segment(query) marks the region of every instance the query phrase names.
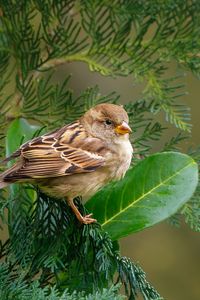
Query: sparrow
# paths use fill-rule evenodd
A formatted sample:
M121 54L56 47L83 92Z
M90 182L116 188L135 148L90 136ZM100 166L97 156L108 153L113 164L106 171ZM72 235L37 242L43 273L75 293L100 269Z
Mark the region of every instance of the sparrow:
M128 124L128 116L123 107L115 104L101 103L90 109L79 119L61 128L33 139L21 145L21 147L10 156L3 161L4 163L13 159L17 159L13 166L0 174L0 189L14 182L21 183L27 182L38 186L45 194L58 198L64 198L66 200L80 222L84 224L89 224L97 221L90 214L83 217L72 200L79 195L86 201L101 188L109 182L119 180L124 176L130 165L133 151L129 138L129 133L132 131Z

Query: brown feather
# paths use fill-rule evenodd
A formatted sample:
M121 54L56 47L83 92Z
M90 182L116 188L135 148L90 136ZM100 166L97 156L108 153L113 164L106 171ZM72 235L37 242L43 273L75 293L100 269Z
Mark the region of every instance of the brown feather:
M22 145L19 150L16 151L17 155L21 157L20 162L15 164L15 168L14 166L2 174L5 181L13 181L27 178L32 179L64 176L79 173L91 172L104 164L105 160L103 157L95 153L95 149L91 152L80 148L76 148L77 144L84 140L84 145L86 149L87 139L90 145L91 143L91 138L88 138L83 126L78 122L74 122L74 123L67 125L60 129L36 138ZM94 145L95 137L92 141ZM13 154L12 158L17 156Z

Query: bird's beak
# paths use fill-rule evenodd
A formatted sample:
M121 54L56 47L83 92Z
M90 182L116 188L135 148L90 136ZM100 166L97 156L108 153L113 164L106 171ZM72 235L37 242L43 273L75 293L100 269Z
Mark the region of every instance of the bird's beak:
M115 132L119 134L123 135L127 133L131 133L132 131L128 124L124 121L123 120L122 124L116 126L115 128Z

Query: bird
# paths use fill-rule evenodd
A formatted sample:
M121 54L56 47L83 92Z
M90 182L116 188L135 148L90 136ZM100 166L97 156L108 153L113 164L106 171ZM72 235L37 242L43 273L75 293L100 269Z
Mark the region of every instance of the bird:
M92 214L82 215L72 200L80 195L83 199L83 203L104 186L111 181L117 181L123 178L131 163L133 149L129 139L129 135L132 131L128 123L129 122L128 115L123 106L109 103L101 103L91 108L86 112L77 120L58 129L35 138L22 144L18 150L2 161L6 163L11 160L15 159L15 163L9 168L0 174L0 189L1 189L12 183L30 183L38 186L43 192L52 197L65 199L81 224L90 224L98 221L92 217Z

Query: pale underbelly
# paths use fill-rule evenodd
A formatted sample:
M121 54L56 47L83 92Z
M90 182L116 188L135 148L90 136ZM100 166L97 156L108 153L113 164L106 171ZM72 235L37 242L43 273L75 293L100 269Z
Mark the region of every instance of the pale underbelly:
M107 175L105 173L96 171L92 173L77 174L63 177L52 178L41 182L40 186L43 191L49 195L58 198L62 198L66 197L70 198L74 198L78 196L82 196L84 202L88 200L88 199L105 185L108 181Z
M45 179L40 182L39 185L44 192L51 196L58 198L65 198L63 197L74 198L80 195L83 199L83 202L87 201L94 194L109 182L119 180L123 177L129 167L130 163L131 156L126 159L125 158L121 161L118 159L110 161L109 167L101 167L90 173L73 174L73 175ZM117 161L119 163L113 163Z

